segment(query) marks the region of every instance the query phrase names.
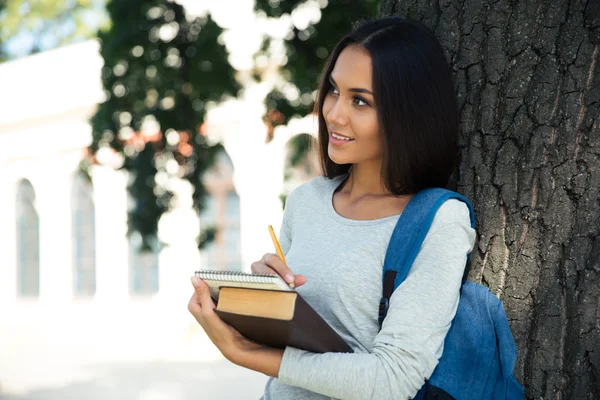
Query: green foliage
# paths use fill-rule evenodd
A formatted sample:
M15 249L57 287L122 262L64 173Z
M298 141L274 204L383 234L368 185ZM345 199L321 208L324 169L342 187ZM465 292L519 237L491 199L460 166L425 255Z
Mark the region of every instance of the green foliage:
M200 212L206 192L200 177L212 164L217 153L223 146L210 144L199 129L204 120L206 103L221 101L225 94L235 94L238 88L234 79L234 71L227 61L227 51L218 39L223 30L209 17L188 20L183 9L179 4L165 0L130 0L109 2L108 9L112 22L111 28L100 33L101 53L105 63L102 72L102 79L107 99L100 106L92 120L93 142L90 148L92 154L98 154L99 150L108 148L124 157L123 168L129 171L131 178L128 189L133 203L129 211L129 232L139 232L143 240L143 248L147 248L156 235L158 222L161 216L170 206L172 193L162 178L177 177L188 179L194 188L194 205Z
M4 38L2 37L1 30L0 31L0 63L4 61L5 61L5 57L3 47L2 45L3 41ZM0 0L0 19L3 14L3 11L6 6L5 4L5 0Z
M313 148L315 139L309 134L299 134L290 139L287 144L289 153L288 154L289 167L295 167L302 163L305 159L305 157L309 151Z
M197 240L198 245L198 249L202 249L207 245L212 242L213 242L218 232L218 228L216 226L212 225L213 226L206 227L200 234Z
M286 155L284 166L284 194L282 194L283 204L285 207L285 198L296 185L306 182L316 175L319 175L318 159L316 156L318 153L316 139L311 135L307 133L303 133L294 136L288 140L285 151Z
M282 209L286 208L285 207L285 206L287 199L288 195L286 194L280 194L279 198L282 204Z
M24 41L25 48L19 50L17 56L33 53L95 36L99 27L106 27L109 22L104 5L104 0L0 0L0 42L4 43L19 35L27 36L28 41Z
M284 78L299 90L299 95L297 99L289 99L277 88L269 94L266 101L268 110L267 116L268 122L273 126L287 123L292 116L305 116L312 111L314 100L314 94L324 65L329 53L340 39L349 32L357 21L375 18L378 14L380 0L318 0L321 10L321 17L318 23L310 25L303 29L294 26L292 34L286 38L285 45L288 61L280 70ZM285 14L292 14L297 7L306 2L302 0L256 0L255 10L264 13L269 17L279 17ZM262 48L268 48L268 42Z
M93 118L93 142L90 148L92 155L107 147L124 158L123 168L130 172L129 192L132 199L129 215L129 231L141 233L144 249L155 239L159 217L169 208L172 195L168 187L157 183L167 176L178 176L189 180L194 188L194 206L201 212L207 192L201 182L202 175L212 164L222 146L210 144L197 128L204 122L206 103L222 101L224 93L235 94L238 88L234 79L234 72L227 60L227 52L218 39L223 30L209 18L188 20L181 5L165 0L131 0L109 2L108 11L112 21L111 28L100 33L101 53L105 62L102 77L107 98ZM285 123L294 115L304 116L311 111L320 72L330 51L341 36L350 30L355 20L373 18L378 10L378 0L319 0L322 13L319 23L299 28L295 26L285 41L287 63L280 67L281 76L299 90L298 98L290 99L283 94L282 86L278 86L268 95L266 121L272 127ZM268 17L277 18L291 13L306 2L295 0L256 0L256 11ZM302 159L310 144L300 139L293 143L293 162ZM200 247L212 240L216 232L212 227L203 231L198 239ZM267 54L273 38L266 37L258 56ZM256 67L252 74L259 80L263 73ZM160 130L145 129L152 123L159 124Z

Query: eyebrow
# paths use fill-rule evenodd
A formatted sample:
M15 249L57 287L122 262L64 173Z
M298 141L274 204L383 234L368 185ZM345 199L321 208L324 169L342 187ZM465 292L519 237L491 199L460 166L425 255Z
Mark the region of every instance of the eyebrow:
M364 93L372 95L374 94L369 90L364 88L350 88L349 91L351 92L360 93ZM329 75L329 80L331 84L332 84L336 87L338 86L334 79L330 76Z

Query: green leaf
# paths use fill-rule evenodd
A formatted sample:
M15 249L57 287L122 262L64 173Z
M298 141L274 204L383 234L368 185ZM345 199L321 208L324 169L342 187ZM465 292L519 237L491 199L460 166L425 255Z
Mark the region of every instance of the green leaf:
M309 26L301 31L297 27L293 28L291 37L285 40L285 46L287 57L287 63L280 68L280 73L299 90L299 99L287 99L277 87L267 96L267 113L265 117L266 121L274 127L278 125L285 124L294 116L304 116L312 111L314 99L313 94L317 87L320 75L331 50L344 35L350 32L356 22L377 17L380 4L380 0L320 0L319 4L327 4L321 11L321 17L318 23ZM273 17L273 9L280 8L282 13L292 13L294 9L306 1L287 1L257 0L255 9ZM268 49L271 38L267 38L263 48ZM278 115L277 119L270 118L270 115ZM276 110L280 112L281 116L277 113L271 111Z
M92 156L105 147L124 158L123 168L132 176L128 189L132 205L129 211L129 232L139 232L145 244L155 237L159 219L171 206L173 192L157 183L157 174L187 179L193 186L194 205L198 212L202 210L205 198L208 194L201 180L203 174L212 165L221 145L210 145L200 131L205 115L204 105L211 100L217 102L238 92L239 87L234 78L234 70L227 61L228 53L218 40L223 31L210 17L189 19L179 4L165 0L131 0L126 2L114 1L107 6L112 22L110 29L100 32L101 52L104 62L102 81L107 97L91 120L93 140L90 149ZM175 172L168 166L174 163L177 167ZM177 140L166 140L173 135Z

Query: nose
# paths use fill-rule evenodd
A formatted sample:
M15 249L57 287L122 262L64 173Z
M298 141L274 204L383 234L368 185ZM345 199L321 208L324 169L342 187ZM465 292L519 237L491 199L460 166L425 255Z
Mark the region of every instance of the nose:
M348 121L347 111L339 97L337 98L330 99L331 104L330 105L331 108L327 111L326 115L326 120L329 125L338 126L343 126L347 125Z

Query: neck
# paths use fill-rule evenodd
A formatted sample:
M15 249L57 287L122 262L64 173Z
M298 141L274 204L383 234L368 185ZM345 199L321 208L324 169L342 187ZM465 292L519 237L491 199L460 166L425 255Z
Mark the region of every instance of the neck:
M343 187L342 191L352 198L358 198L366 196L389 196L391 195L390 191L386 188L383 180L381 176L381 162L377 163L368 163L354 164L351 169L347 183Z

